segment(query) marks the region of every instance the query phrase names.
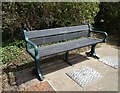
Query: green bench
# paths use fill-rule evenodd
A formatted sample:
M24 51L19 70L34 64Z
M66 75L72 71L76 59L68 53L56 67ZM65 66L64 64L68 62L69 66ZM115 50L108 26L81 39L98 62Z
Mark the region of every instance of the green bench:
M106 42L107 34L106 32L100 31L91 30L89 24L87 24L85 25L75 26L67 27L53 28L49 29L37 30L29 31L23 30L24 34L24 36L26 44L26 49L29 54L34 58L35 62L35 66L37 74L40 80L43 80L44 78L40 70L40 66L42 63L41 58L47 56L63 52L65 52L65 59L64 61L71 65L73 65L69 62L68 61L68 55L69 51L80 48L87 46L91 46L91 51L86 53L87 55L98 59L95 52L95 46L99 43ZM91 35L91 33L99 33L104 35L104 37L103 39L93 38ZM45 44L49 44L47 45L45 47Z

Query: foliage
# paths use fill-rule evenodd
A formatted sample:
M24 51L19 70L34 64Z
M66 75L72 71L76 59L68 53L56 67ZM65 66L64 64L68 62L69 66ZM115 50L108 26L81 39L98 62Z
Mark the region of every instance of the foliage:
M8 64L18 59L18 58L22 53L23 55L23 51L21 51L21 49L16 46L5 46L7 47L3 47L2 50L2 58L1 56L3 64L7 64L6 63Z
M21 34L20 28L21 29L25 29L26 27L31 30L34 29L55 28L54 27L68 26L75 25L86 24L84 23L88 20L92 23L94 23L94 17L98 11L99 9L98 7L99 3L91 2L76 2L78 3L72 2L45 2L47 3L43 2L4 2L2 3L3 15L3 27L2 25L3 31L3 40L4 42L7 40L22 39Z
M5 42L2 44L3 47L8 46L17 46L19 48L25 47L25 41L23 40L16 40L12 42L9 40Z
M120 34L120 2L101 2L99 6L100 8L100 10L95 18L95 27L101 29L99 30L103 30L109 33L110 34L118 36L116 35Z
M28 56L28 54L25 50L25 41L23 40L19 41L21 40L18 40L13 42L8 44L8 42L7 42L1 47L0 48L0 54L1 52L0 59L0 64L4 64L6 66L14 65L15 66L19 66L23 64L31 62L31 60L33 60L32 56L31 58L29 54Z
M2 47L0 47L0 66L2 62Z

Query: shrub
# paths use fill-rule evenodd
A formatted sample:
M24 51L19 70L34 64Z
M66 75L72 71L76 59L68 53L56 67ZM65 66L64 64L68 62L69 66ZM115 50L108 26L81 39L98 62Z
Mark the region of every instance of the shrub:
M4 2L2 3L3 15L2 17L3 21L3 27L2 25L3 31L3 42L4 42L9 39L11 40L16 39L22 39L21 34L20 28L25 29L26 27L30 29L30 30L35 29L53 28L56 27L67 26L76 25L85 24L85 22L89 20L92 23L94 23L94 17L98 11L99 9L98 7L99 3L91 2L76 2L78 3L72 2L45 2L47 3L43 2L42 3L40 2Z

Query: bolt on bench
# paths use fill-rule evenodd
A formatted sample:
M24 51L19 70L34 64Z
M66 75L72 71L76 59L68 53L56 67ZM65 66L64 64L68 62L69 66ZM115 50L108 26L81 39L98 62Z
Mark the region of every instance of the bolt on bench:
M95 46L99 43L106 42L107 34L106 32L100 31L91 30L89 24L85 25L77 26L65 27L55 28L40 30L29 31L23 30L24 34L24 36L26 44L26 49L29 54L34 58L35 62L36 71L38 76L40 80L43 80L44 78L40 70L40 66L42 62L41 61L41 57L42 57L46 56L63 52L65 52L65 59L64 61L71 65L73 65L72 64L68 62L68 54L70 50L75 50L73 49L81 48L86 46L90 46L91 44L91 51L86 53L87 55L98 59L95 52ZM95 38L91 37L91 33L99 33L104 35L104 38L102 39ZM50 44L46 46L40 46L45 44ZM39 46L41 47L38 47Z

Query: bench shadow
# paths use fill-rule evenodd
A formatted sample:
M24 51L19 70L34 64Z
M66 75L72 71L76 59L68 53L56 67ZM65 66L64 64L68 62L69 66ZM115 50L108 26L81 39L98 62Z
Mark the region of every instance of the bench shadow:
M60 55L62 56L54 56L56 57L55 61L54 59L50 61L48 61L44 64L41 66L41 70L44 75L48 74L52 72L57 71L64 68L71 66L70 65L64 61L63 60L62 58L64 58L64 55ZM86 60L90 60L88 57L80 54L69 54L69 62L73 65L77 64L78 63L84 62ZM47 59L45 60L50 60L48 59Z
M41 71L43 74L44 75L48 74L52 72L57 71L59 70L67 67L70 66L68 63L64 62L61 58L65 57L64 56L64 54L60 55L58 55L48 58L42 59L42 63L44 63L40 66L41 70ZM37 76L35 74L35 66L33 65L32 66L27 68L28 69L24 69L20 71L17 71L13 74L15 75L15 79L16 83L18 86L26 82L30 81L34 79L37 79L39 81L37 78ZM90 60L88 57L80 54L69 54L69 61L72 65L83 62L86 60ZM35 64L33 63L35 62L29 62L31 63L27 63L23 65L19 66L16 68L14 68L10 69L10 72L11 71L13 71L14 73L15 69L18 69L28 67L25 65ZM7 70L9 70L9 67L8 69L7 67Z

